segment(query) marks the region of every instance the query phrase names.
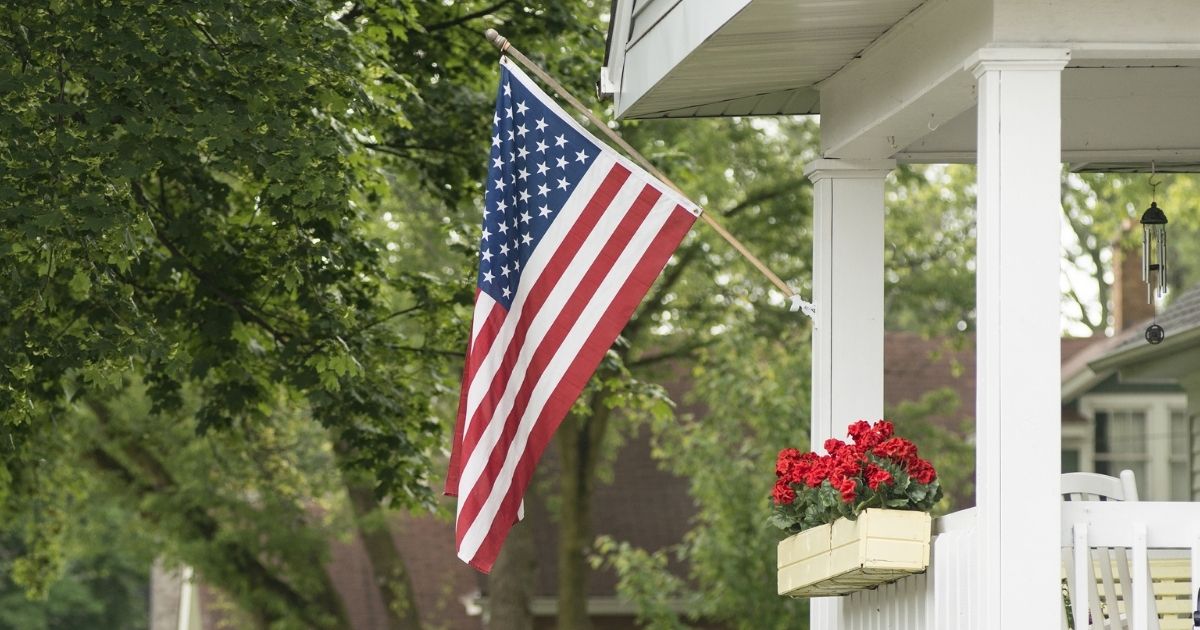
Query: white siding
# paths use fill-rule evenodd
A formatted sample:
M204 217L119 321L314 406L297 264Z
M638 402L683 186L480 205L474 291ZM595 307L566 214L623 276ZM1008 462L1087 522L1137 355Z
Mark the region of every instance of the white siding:
M684 0L635 0L632 10L632 24L627 42L620 43L624 48L635 44L639 39L653 29L663 17Z

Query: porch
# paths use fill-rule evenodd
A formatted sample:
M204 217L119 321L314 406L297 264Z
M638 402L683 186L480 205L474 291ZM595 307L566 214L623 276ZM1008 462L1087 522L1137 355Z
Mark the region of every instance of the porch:
M1200 171L1200 125L1194 123L1200 88L1200 5L1186 0L867 0L841 3L769 0L617 0L601 89L612 93L619 117L672 117L795 114L821 114L822 156L805 169L813 184L813 300L817 307L813 334L811 438L814 451L854 419L883 417L884 180L897 163L975 163L977 167L976 354L976 508L937 520L930 573L842 598L814 599L813 628L969 628L1058 627L1064 620L1062 545L1122 546L1153 557L1175 553L1196 581L1200 504L1141 502L1134 513L1117 502L1064 506L1060 493L1062 375L1060 364L1061 291L1060 286L1062 164L1079 171Z

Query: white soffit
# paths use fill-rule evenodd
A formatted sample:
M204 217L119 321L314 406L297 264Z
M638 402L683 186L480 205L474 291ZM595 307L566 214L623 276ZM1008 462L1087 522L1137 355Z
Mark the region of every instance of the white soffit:
M1137 60L1085 59L1073 61L1063 73L1062 126L1062 156L1075 172L1149 172L1151 163L1161 172L1200 172L1200 126L1196 122L1200 107L1200 57ZM896 153L895 159L908 163L970 163L975 161L976 137L976 109L971 107Z
M819 101L813 85L838 71L905 16L921 5L923 0L617 0L615 19L622 25L613 35L618 41L610 42L610 74L620 77L616 97L618 116L626 118L681 117L818 113Z

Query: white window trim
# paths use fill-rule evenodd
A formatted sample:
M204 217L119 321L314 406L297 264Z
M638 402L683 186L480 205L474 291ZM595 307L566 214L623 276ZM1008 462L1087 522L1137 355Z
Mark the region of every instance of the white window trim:
M1064 423L1062 427L1062 450L1078 450L1080 454L1079 461L1081 472L1094 472L1094 435L1091 421L1083 423L1074 422L1069 424Z
M1147 472L1148 479L1137 479L1139 494L1143 500L1166 500L1170 498L1171 415L1176 412L1187 413L1187 395L1182 393L1099 393L1086 395L1080 398L1079 411L1087 422L1085 445L1081 450L1082 467L1086 471L1095 471L1095 412L1100 411L1112 412L1116 411L1141 412L1146 416L1147 449L1148 453Z

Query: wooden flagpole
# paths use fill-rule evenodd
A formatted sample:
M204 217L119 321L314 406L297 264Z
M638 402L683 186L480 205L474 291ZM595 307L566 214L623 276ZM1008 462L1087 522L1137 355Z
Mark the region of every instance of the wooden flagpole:
M686 198L689 197L680 188L629 144L615 131L597 117L564 87L535 63L514 47L494 29L486 29L485 37L503 53L510 56L535 75L588 119L592 125L616 144L632 159L648 172ZM793 303L793 310L801 310L810 317L815 317L815 306L804 300L773 272L743 244L706 212L701 211L700 218L705 222L756 268Z

